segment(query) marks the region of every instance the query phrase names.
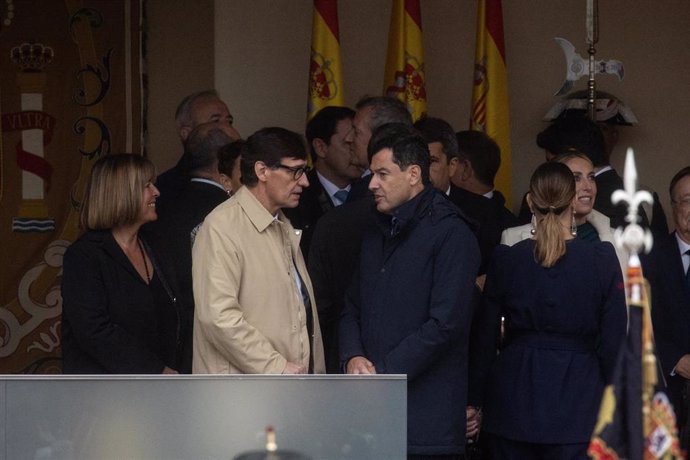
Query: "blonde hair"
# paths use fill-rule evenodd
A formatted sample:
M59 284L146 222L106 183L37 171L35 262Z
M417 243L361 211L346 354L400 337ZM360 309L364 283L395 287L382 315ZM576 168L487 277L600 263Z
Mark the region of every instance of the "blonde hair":
M97 230L105 230L115 227L134 223L141 213L143 191L147 183L155 180L155 169L152 163L141 155L129 154L113 154L101 158L94 164L85 189L81 206L80 221L82 229Z
M544 267L552 267L565 253L566 247L560 220L560 216L569 209L575 194L575 182L572 172L566 165L556 162L549 162L539 166L531 177L529 193L530 201L537 220L535 237L536 241L535 250L535 259Z

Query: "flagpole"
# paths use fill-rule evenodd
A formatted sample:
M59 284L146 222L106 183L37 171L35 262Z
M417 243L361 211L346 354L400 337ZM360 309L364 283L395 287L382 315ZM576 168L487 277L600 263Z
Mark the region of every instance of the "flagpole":
M596 121L596 110L595 106L596 96L595 67L595 57L596 51L595 46L598 42L599 37L598 10L598 0L587 0L587 17L586 21L589 62L588 98L588 116L592 121Z
M628 148L626 155L624 175L624 190L616 190L611 197L613 205L626 202L629 210L625 219L629 224L624 229L620 228L616 229L614 236L617 246L628 252L629 256L628 265L626 273L626 291L629 309L636 308L641 309L642 322L641 341L642 425L645 440L651 432L653 424L651 419L652 405L655 387L657 383L657 367L653 344L653 336L650 309L651 305L648 288L644 279L639 256L640 252L648 252L652 249L653 240L650 230L642 228L639 224L638 208L644 203L653 204L653 196L646 190L637 190L637 173L632 149Z

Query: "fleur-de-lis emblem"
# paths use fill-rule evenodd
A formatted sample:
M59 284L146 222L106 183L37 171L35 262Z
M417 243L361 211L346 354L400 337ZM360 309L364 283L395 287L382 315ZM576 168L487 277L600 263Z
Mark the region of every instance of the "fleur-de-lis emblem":
M649 229L643 229L638 223L639 220L638 211L640 205L646 203L651 205L653 202L652 194L645 190L637 190L637 173L634 158L634 153L632 148L628 148L626 155L624 174L623 180L624 184L624 190L615 190L611 197L612 204L627 203L628 211L625 220L629 223L624 229L620 227L615 230L614 237L617 246L622 248L632 256L637 256L641 251L648 252L651 250L653 241L652 235Z

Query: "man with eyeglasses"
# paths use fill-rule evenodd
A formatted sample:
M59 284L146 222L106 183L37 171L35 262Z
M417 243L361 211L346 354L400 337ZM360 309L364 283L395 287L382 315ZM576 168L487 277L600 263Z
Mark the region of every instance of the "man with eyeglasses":
M193 373L277 374L323 373L325 369L322 342L311 282L299 246L301 231L293 228L280 208L296 208L303 190L308 186L305 144L300 135L282 128L263 128L248 138L241 154L242 186L238 192L208 215L197 234L193 249L193 282L195 303Z
M648 255L642 257L644 272L651 286L652 309L651 313L657 350L667 387L667 393L676 413L682 449L687 450L690 445L690 432L688 398L690 398L690 165L679 171L672 179L669 187L675 231L663 236L655 236L652 252Z

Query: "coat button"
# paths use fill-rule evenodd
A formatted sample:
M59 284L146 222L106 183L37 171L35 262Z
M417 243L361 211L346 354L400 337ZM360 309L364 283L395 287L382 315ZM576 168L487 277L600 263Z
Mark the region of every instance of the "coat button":
M385 268L382 268L381 271L381 273L385 273Z

